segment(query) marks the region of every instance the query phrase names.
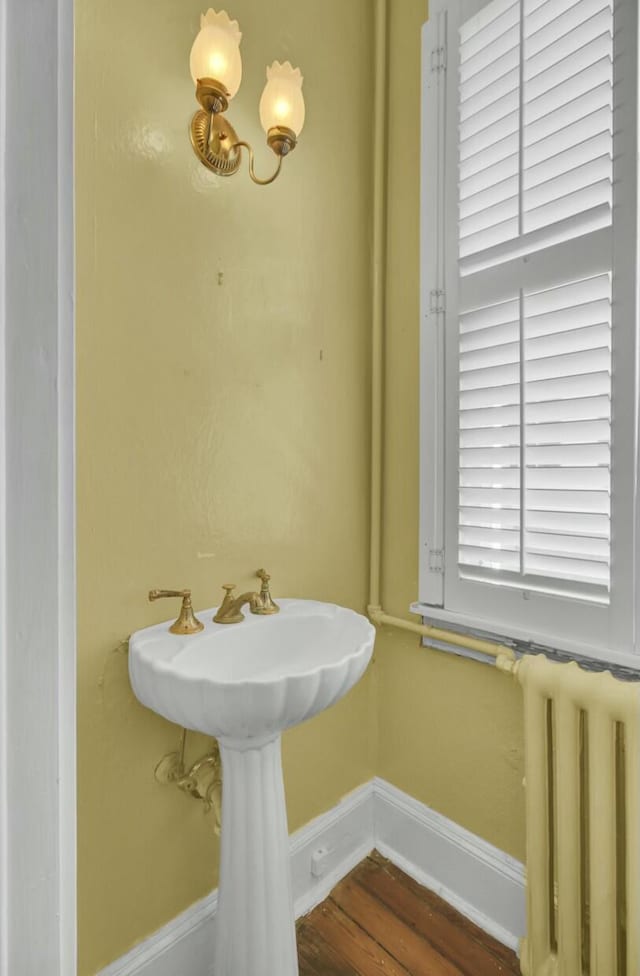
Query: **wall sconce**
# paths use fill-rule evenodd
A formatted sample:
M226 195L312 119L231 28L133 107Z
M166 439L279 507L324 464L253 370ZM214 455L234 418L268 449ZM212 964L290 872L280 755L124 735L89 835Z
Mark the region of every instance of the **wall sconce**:
M191 124L191 140L195 153L203 164L218 175L229 176L237 171L241 161L241 148L247 148L249 155L249 172L252 180L259 185L266 185L274 181L280 172L283 158L294 149L304 123L305 109L302 87L303 79L299 69L293 68L288 61L282 64L276 61L267 69L267 82L262 94L259 107L260 120L267 136L267 143L279 160L274 174L265 180L256 177L254 167L254 151L248 143L240 140L225 116L229 103L239 89L242 76L242 63L239 47L242 36L237 21L232 21L226 12L209 9L201 18L201 28L191 49L190 68L196 89L196 99L202 107L193 117Z

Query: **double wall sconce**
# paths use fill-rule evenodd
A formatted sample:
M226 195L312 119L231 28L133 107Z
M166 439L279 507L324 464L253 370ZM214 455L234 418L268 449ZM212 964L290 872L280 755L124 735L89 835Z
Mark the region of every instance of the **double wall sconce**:
M259 107L260 120L267 136L267 143L278 158L277 168L271 177L261 179L255 176L253 148L240 139L224 114L240 86L242 74L242 63L239 47L242 36L237 21L232 21L226 12L209 9L201 18L201 28L191 49L190 68L196 89L196 98L202 108L194 114L191 124L191 140L195 153L204 165L218 175L233 175L240 165L242 147L249 152L249 170L251 178L257 184L266 185L274 181L280 172L283 158L294 149L305 119L305 108L302 87L303 78L298 68L293 68L289 62L282 64L276 61L267 69L267 82L262 94Z

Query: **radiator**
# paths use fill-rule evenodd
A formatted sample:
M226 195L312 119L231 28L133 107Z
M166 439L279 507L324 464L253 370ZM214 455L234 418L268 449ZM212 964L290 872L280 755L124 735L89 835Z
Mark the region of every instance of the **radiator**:
M515 668L524 693L527 860L527 936L521 944L521 968L524 976L640 976L640 753L639 742L640 684L617 680L609 673L589 673L574 663L555 663L539 655L523 658Z

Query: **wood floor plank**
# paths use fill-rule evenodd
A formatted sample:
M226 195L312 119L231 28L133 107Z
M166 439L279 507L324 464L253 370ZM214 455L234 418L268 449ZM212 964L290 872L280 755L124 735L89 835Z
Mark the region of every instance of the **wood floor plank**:
M420 933L396 914L393 908L382 901L352 878L348 877L333 890L331 897L342 910L414 976L466 976L467 972L460 969ZM379 876L383 878L383 871L378 871Z
M303 924L298 929L298 951L300 976L359 976L358 971L347 961L341 957L311 925Z
M298 923L298 943L300 976L521 976L516 955L488 935L432 892L422 887L375 850L333 890L329 898Z
M396 877L381 864L373 862L359 866L353 874L354 879L379 900L406 925L430 942L439 953L448 959L466 976L508 976L512 971L505 961L494 955L488 947L475 939L460 924L459 920L454 921L432 903L417 897L407 886L405 876Z
M375 878L380 868L419 903L426 905L434 914L434 926L441 919L447 920L452 928L464 933L470 944L478 945L501 963L503 968L497 971L503 976L521 976L517 955L510 949L489 935L435 894L420 885L375 850L370 856L358 865L353 874L365 887L369 884L369 878ZM472 976L476 976L473 969Z
M329 899L314 910L307 918L307 924L315 930L335 951L343 959L352 966L360 976L412 976L404 967L339 908L335 902Z
M313 960L309 960L307 957L307 950L306 943L302 942L298 948L298 976L319 976L318 969L313 964Z

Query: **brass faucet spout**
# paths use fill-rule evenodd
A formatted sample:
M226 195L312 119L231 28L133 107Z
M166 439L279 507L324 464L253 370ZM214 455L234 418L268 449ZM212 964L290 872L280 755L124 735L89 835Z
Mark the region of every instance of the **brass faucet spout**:
M213 619L217 623L226 624L239 623L245 619L241 609L245 604L249 604L251 612L258 615L268 615L278 613L280 608L272 599L269 588L270 575L263 569L259 569L255 575L261 580L261 588L259 593L248 591L234 598L233 592L236 584L224 584L225 596Z
M241 611L243 606L248 603L252 608L258 604L260 598L258 593L254 592L246 592L239 596L234 598L232 594L236 584L225 584L222 588L226 590L224 599L213 619L216 623L227 624L243 622L244 617Z
M239 610L246 604L248 604L252 607L257 604L259 597L259 593L252 591L248 591L235 599L233 602L235 607Z

